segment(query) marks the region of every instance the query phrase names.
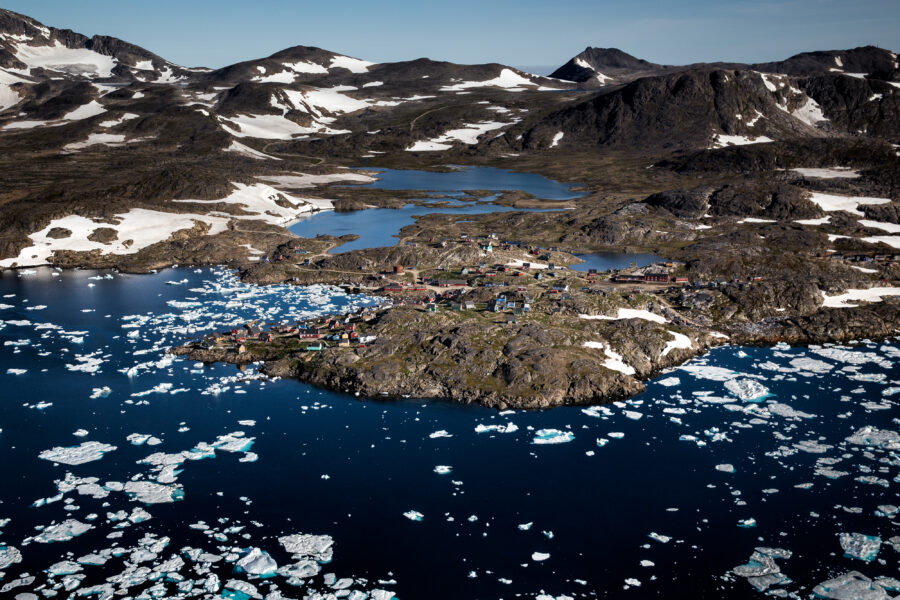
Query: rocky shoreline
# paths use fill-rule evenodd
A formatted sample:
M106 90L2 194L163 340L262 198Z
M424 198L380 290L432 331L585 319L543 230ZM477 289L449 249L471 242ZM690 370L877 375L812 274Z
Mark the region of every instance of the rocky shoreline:
M394 305L363 317L344 315L314 324L271 324L271 334L239 331L176 348L172 352L203 362L223 362L242 365L260 361L266 375L292 378L321 387L366 398L414 398L439 399L498 408L539 409L565 405L601 404L633 396L644 390L644 382L721 344L755 345L840 343L853 340L886 338L900 334L900 298L858 306L823 308L750 320L734 301L732 311L717 309L718 319L705 309L677 304L686 289L668 285L643 285L638 289L587 278L588 274L561 273L560 281L503 287L501 292L471 286L445 299L432 292L378 292L393 299ZM497 309L497 298L520 303L518 310ZM728 298L726 292L715 289L695 292ZM328 335L349 330L349 339ZM310 340L309 331L324 332ZM553 288L569 290L554 294Z

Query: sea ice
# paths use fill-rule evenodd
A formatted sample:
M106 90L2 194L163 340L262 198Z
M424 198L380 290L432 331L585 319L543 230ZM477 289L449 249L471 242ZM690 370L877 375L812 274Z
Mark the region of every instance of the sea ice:
M55 447L49 450L45 450L39 454L39 458L54 462L73 466L99 460L108 452L114 451L118 447L93 441L85 442L78 446L66 447Z
M882 586L857 571L850 571L821 583L812 590L815 597L837 600L890 600L891 597Z
M879 553L882 542L881 538L877 536L870 536L858 533L840 533L840 544L846 556L864 561L869 562L875 559Z
M512 422L509 422L505 425L501 425L491 424L493 425L478 424L475 428L475 433L485 433L489 432L504 433L511 433L517 431L518 427Z
M769 396L769 390L757 381L750 379L730 379L724 383L726 389L735 396L746 402L759 402Z
M295 560L307 558L323 563L331 562L333 553L333 539L327 535L295 534L277 538L281 544L288 553L292 554Z
M252 576L262 578L266 578L274 576L278 570L278 566L274 560L267 552L255 547L248 550L235 564L237 572L244 572Z
M83 534L94 527L73 519L69 519L60 523L48 526L43 529L41 533L33 538L37 543L42 543L65 542Z
M576 437L573 432L563 431L556 429L541 429L536 431L532 443L539 445L558 444L570 442Z

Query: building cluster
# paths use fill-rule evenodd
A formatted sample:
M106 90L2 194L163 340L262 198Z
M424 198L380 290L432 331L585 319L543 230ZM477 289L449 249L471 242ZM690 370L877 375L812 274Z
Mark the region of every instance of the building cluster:
M200 347L204 349L226 349L231 352L242 353L247 352L247 344L252 342L266 344L281 340L295 338L305 342L301 349L307 351L318 351L330 346L364 346L375 341L375 336L362 334L359 330L361 325L374 319L377 313L376 309L364 307L354 312L338 316L324 317L291 325L276 325L266 328L265 323L249 322L238 328L234 328L226 333L209 334L201 340Z

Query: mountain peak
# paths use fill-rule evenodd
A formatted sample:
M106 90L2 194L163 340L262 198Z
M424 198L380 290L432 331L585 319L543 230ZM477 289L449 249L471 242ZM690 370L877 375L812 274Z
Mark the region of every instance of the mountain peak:
M660 70L661 66L635 57L617 48L604 48L589 47L574 57L564 65L552 73L551 77L582 83L587 87L593 87L607 85L611 83L619 83L630 80L637 76Z

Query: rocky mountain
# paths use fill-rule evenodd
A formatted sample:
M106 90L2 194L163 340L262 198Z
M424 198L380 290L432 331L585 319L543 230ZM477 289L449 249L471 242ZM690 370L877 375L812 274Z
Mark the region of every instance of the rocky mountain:
M803 54L771 65L657 65L613 49L588 48L547 78L500 64L463 65L422 59L380 64L318 48L297 45L268 56L216 69L183 67L122 40L49 27L20 14L0 11L0 225L0 268L63 260L72 265L88 251L102 257L138 254L163 243L171 260L172 236L187 224L198 236L235 238L245 221L263 221L272 235L300 214L333 206L360 207L398 199L362 197L324 186L353 177L345 169L356 166L423 167L476 163L538 171L599 190L604 184L599 165L607 165L613 156L629 156L640 165L639 177L628 171L628 188L645 194L699 187L679 178L712 172L721 177L790 166L882 165L897 153L892 144L900 143L900 90L894 53L874 47ZM655 233L649 221L629 229L624 218L637 219L627 211L614 218L597 216L591 199L578 208L591 225L573 218L566 240L634 241L635 232ZM807 214L767 200L740 204L741 193L713 193L715 215ZM99 225L76 219L117 221L121 234L139 217L165 223L152 238L97 242ZM205 241L185 245L183 238L177 255L182 263L190 253L228 254L227 243L211 251ZM677 203L672 210L654 200L642 208L676 216L694 214ZM891 194L894 183L883 178L865 184ZM778 198L796 198L793 192L779 188Z
M890 81L900 81L897 53L871 45L847 50L834 50L801 53L782 61L750 64L738 63L697 63L679 66L655 64L635 57L615 48L599 48L589 47L552 73L552 77L581 84L584 88L593 88L623 84L641 77L659 75L679 71L714 68L736 70L753 70L761 72L797 76L808 76L839 73L858 78L872 78Z
M90 38L70 30L48 27L26 16L0 9L0 66L3 70L2 83L8 84L14 79L24 82L38 81L52 78L83 79L102 81L150 81L169 84L191 73L142 48L113 37L96 35Z
M495 147L508 146L516 151L575 146L672 149L704 147L711 148L824 136L865 134L891 139L899 135L900 83L882 79L876 74L851 74L829 70L806 76L796 76L760 71L755 68L726 68L703 65L689 68L660 67L661 73L651 76L642 76L624 85L610 86L543 115L539 119L508 130L502 139L491 142ZM871 66L878 67L891 57L890 53L879 51L880 62L872 60Z
M585 50L552 73L550 77L579 83L586 87L597 87L630 81L638 77L663 72L672 68L648 62L635 57L615 48L601 48L587 47Z
M880 78L898 72L898 58L896 53L873 46L867 46L846 50L838 50L807 52L795 55L783 61L754 64L753 69L765 72L782 73L790 75L812 75L826 73L844 73L859 77L875 74Z

